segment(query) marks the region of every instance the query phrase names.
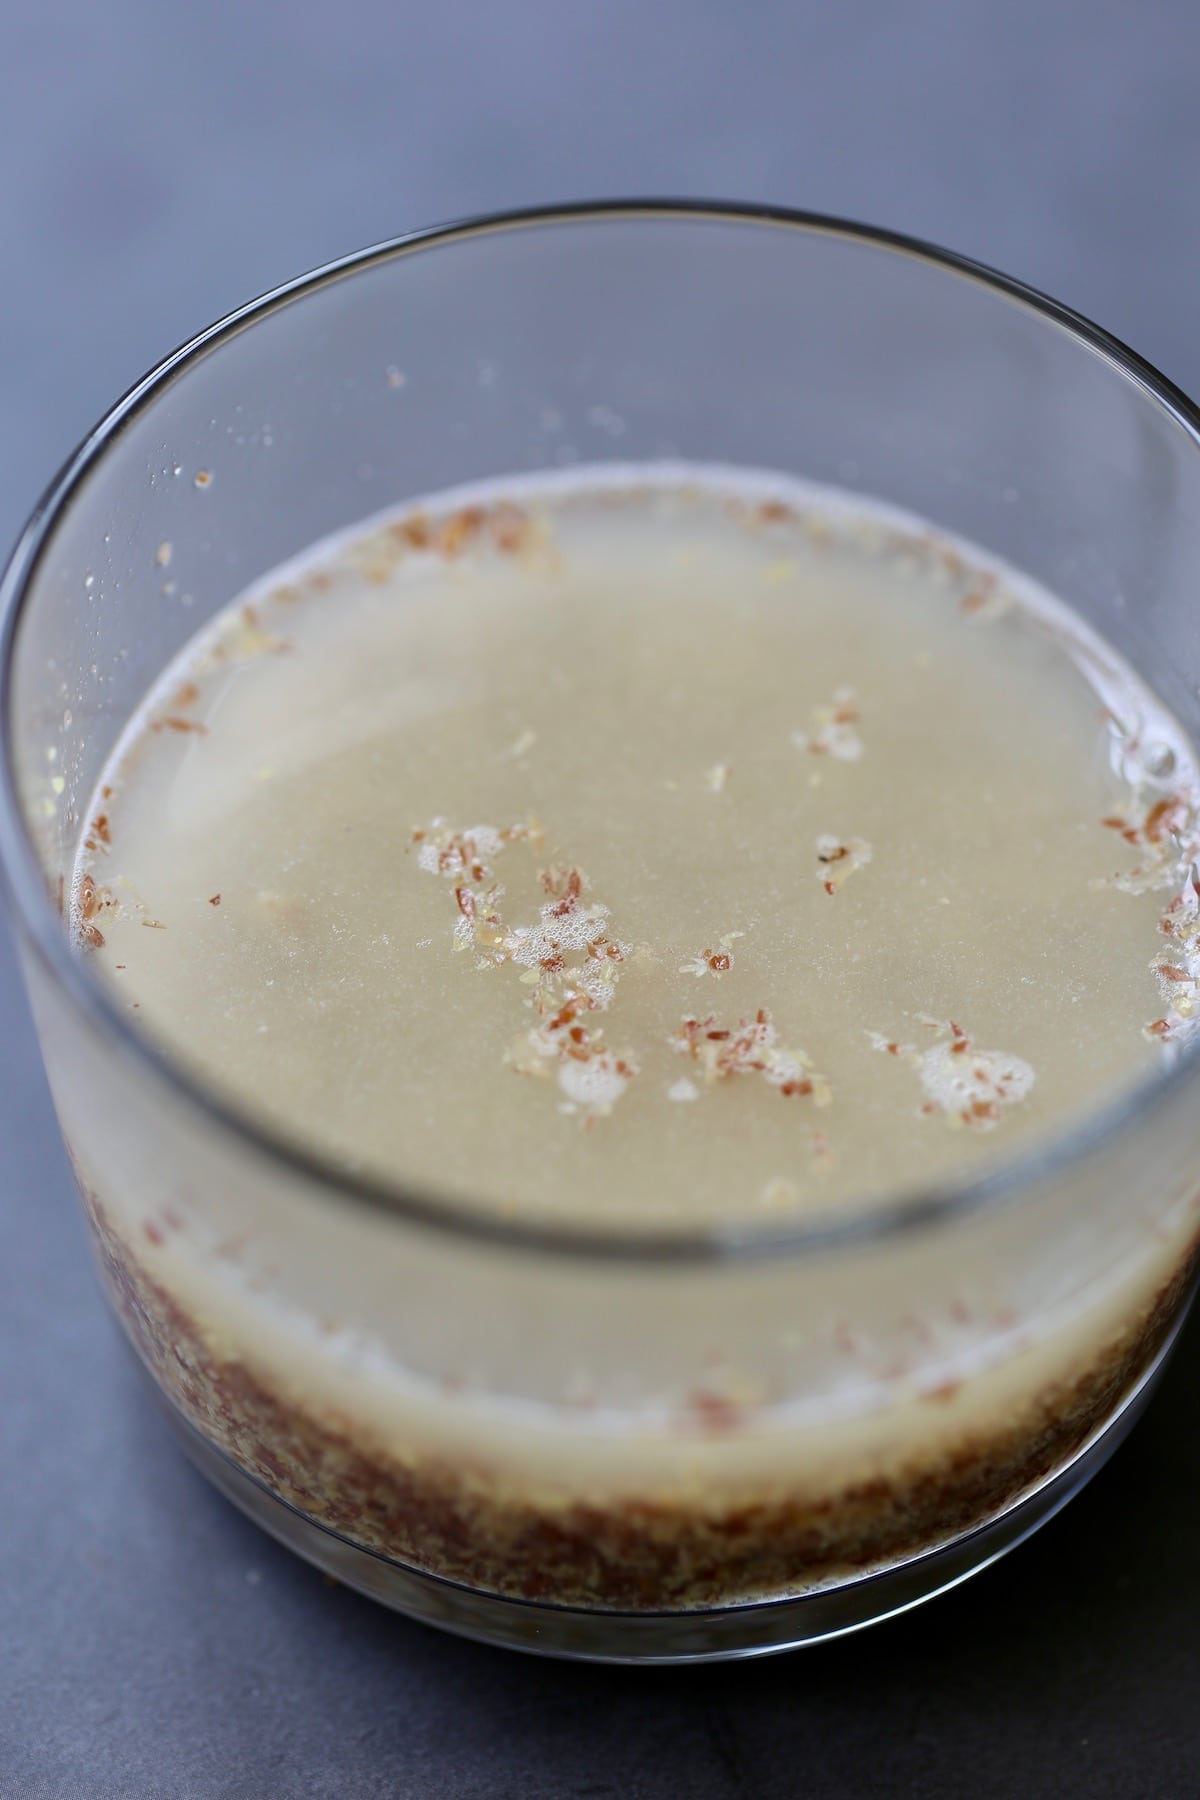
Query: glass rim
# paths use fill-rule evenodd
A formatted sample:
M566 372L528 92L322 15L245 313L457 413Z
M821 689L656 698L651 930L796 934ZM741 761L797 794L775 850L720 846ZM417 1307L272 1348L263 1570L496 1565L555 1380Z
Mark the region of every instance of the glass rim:
M827 237L923 263L943 274L982 287L1064 332L1105 361L1180 427L1200 454L1200 409L1145 359L1091 320L1015 278L918 238L829 215L764 204L649 197L553 204L478 215L408 232L320 265L233 310L161 359L104 414L51 481L22 530L0 579L0 869L16 921L48 973L72 1004L134 1063L256 1156L295 1174L334 1204L350 1201L431 1232L510 1249L632 1264L749 1261L879 1243L1000 1205L1102 1150L1152 1113L1194 1076L1200 1042L1071 1127L965 1181L951 1180L905 1191L841 1220L825 1216L768 1226L725 1223L682 1230L636 1231L502 1217L464 1200L349 1170L194 1077L167 1044L133 1023L71 945L49 892L17 790L10 703L17 633L38 570L72 498L118 437L167 387L235 335L321 289L399 258L513 230L640 221L751 225Z

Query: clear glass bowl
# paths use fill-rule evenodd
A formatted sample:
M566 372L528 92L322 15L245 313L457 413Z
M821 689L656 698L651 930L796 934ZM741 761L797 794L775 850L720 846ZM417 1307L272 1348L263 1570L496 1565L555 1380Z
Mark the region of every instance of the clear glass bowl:
M1194 736L1200 717L1200 452L1194 408L1103 332L1015 283L921 245L829 220L722 206L637 204L544 211L415 235L319 271L233 315L169 358L111 411L55 482L18 547L4 581L2 854L48 1071L111 1300L181 1436L210 1478L270 1531L342 1579L409 1613L491 1641L581 1657L660 1661L752 1654L847 1631L915 1603L987 1563L1060 1505L1119 1440L1145 1398L1191 1293L1200 1225L1195 1123L1200 1067L1192 1054L1053 1144L955 1192L904 1192L864 1223L776 1230L751 1225L654 1241L512 1225L434 1196L352 1180L197 1083L167 1049L137 1028L69 945L59 912L84 809L112 746L153 677L205 620L252 580L318 538L400 500L485 477L582 462L673 458L770 468L865 492L928 518L1018 566L1073 605L1142 672ZM771 1401L741 1408L714 1401L704 1386L715 1324L734 1367ZM851 1348L865 1339L877 1350L870 1378Z

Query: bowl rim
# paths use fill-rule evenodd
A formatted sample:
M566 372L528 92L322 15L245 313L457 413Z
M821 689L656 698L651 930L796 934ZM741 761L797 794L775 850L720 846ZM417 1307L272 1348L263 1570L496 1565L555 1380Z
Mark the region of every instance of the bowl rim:
M501 1216L466 1201L348 1170L195 1078L166 1045L130 1020L70 944L47 887L18 793L12 741L11 691L18 629L42 560L73 497L117 437L171 384L236 334L320 290L391 261L492 235L564 225L589 226L634 222L721 223L794 231L887 252L987 290L1076 339L1173 421L1200 452L1200 409L1144 358L1092 321L1027 284L967 257L906 234L825 214L772 205L698 199L645 197L541 205L471 216L403 233L314 268L235 309L163 357L106 412L63 465L33 510L0 577L0 874L24 942L71 1003L146 1075L156 1079L255 1157L279 1166L335 1203L352 1202L437 1234L519 1251L632 1264L681 1264L765 1260L884 1242L999 1206L1105 1151L1130 1128L1149 1118L1196 1076L1200 1040L1149 1077L1120 1091L1110 1105L966 1182L949 1181L908 1191L842 1219L826 1216L774 1225L725 1222L694 1229L638 1231Z

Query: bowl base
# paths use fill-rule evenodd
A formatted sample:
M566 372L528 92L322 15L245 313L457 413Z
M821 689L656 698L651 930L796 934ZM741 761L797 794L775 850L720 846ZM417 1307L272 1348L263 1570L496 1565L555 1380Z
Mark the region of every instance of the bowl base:
M190 1459L215 1487L275 1539L345 1585L415 1620L482 1642L565 1659L615 1663L673 1664L738 1659L775 1653L846 1635L911 1609L983 1570L1045 1523L1089 1480L1125 1438L1150 1399L1183 1322L1181 1317L1155 1359L1118 1409L1069 1461L1010 1506L965 1534L881 1570L782 1599L671 1613L584 1610L510 1598L471 1589L364 1549L288 1505L214 1446L153 1386L172 1428Z

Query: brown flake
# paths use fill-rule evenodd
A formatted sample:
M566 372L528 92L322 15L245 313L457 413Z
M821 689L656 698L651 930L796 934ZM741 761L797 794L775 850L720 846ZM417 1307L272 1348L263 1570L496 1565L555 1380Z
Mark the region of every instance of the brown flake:
M513 502L503 501L492 507L489 520L492 537L497 551L504 555L515 555L527 546L531 534L531 521L527 513Z
M745 1408L727 1396L709 1389L697 1388L689 1397L690 1422L709 1433L729 1433L739 1428L745 1416Z
M391 536L404 547L419 551L428 549L432 541L432 528L425 513L417 512L392 524L388 529Z
M714 1014L703 1018L684 1016L679 1029L668 1041L673 1049L699 1064L709 1084L735 1076L757 1074L787 1097L812 1096L818 1106L827 1105L832 1097L828 1082L816 1071L805 1051L788 1049L779 1043L777 1030L767 1009L761 1007L752 1019L743 1018L735 1029L718 1026Z
M486 521L487 515L484 508L478 505L468 505L448 516L441 524L437 534L436 549L445 557L452 560L463 552L479 535Z
M169 731L177 733L193 733L197 735L207 735L209 727L201 721L174 714L165 714L151 721L151 729L156 732Z

